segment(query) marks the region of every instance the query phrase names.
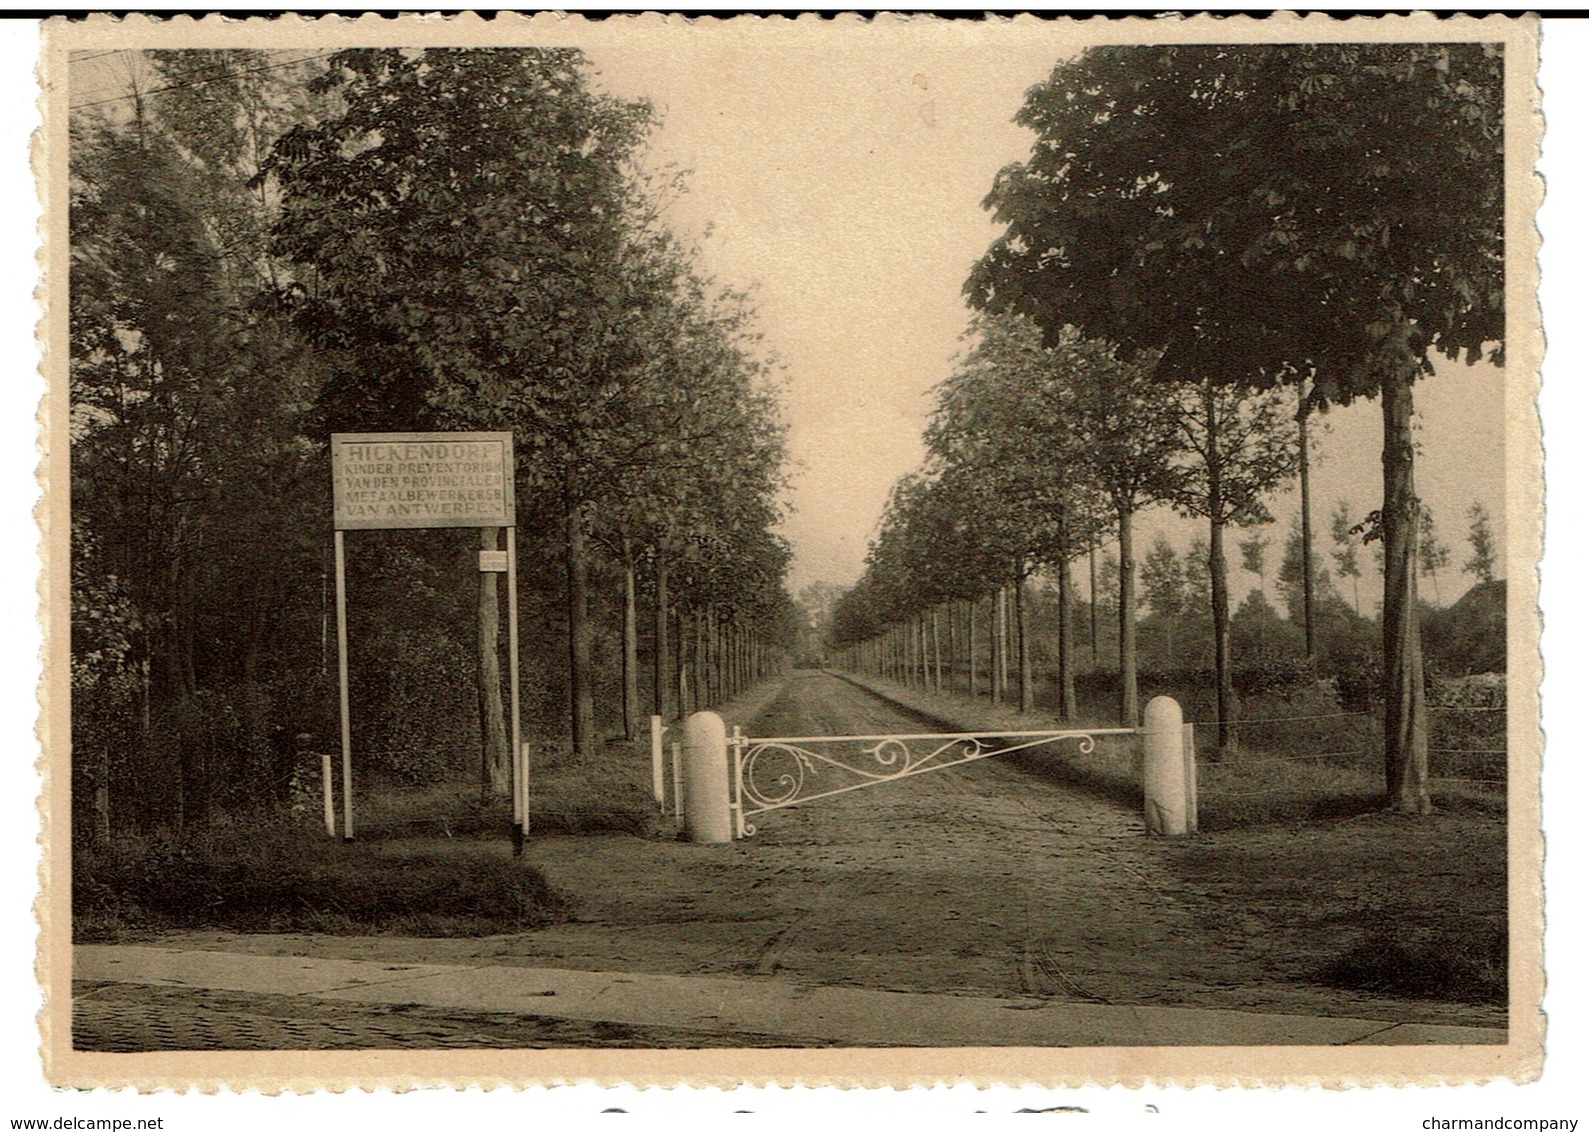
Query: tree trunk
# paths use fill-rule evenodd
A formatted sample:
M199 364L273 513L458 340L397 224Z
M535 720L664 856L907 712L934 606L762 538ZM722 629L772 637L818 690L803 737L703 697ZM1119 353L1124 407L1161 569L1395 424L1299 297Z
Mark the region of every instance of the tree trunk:
M488 793L507 794L510 789L509 739L506 732L499 653L499 616L498 573L491 571L479 571L478 624L478 681L477 694L482 736L481 781L482 797ZM480 528L480 547L486 550L498 550L498 529L494 527Z
M94 840L97 845L104 846L109 844L111 833L111 811L109 778L110 754L109 744L102 744L97 760L97 770L100 780L94 791L93 805L94 811Z
M1097 580L1097 547L1095 543L1089 543L1088 551L1089 567L1090 636L1090 652L1093 665L1097 667L1099 654L1099 630Z
M933 672L933 688L936 693L941 693L943 689L942 659L939 624L938 607L934 606L930 612L931 624L931 641Z
M682 610L674 609L675 662L676 698L679 716L684 717L690 713L687 661L687 638L685 624L685 615Z
M569 669L572 748L576 759L590 758L594 750L594 711L591 666L591 634L589 620L587 547L580 508L571 490L566 515L566 539L569 635Z
M1228 583L1223 541L1224 523L1211 517L1209 563L1216 677L1216 718L1218 725L1218 745L1223 754L1236 748L1236 714L1237 710L1229 648L1229 604Z
M727 680L728 674L726 660L724 626L713 607L707 625L707 638L713 694L713 705L721 705L727 698Z
M632 547L626 535L621 542L621 552L623 560L623 630L622 675L623 731L625 740L632 740L635 735L635 726L639 713L638 668L638 614L636 596L635 572Z
M692 610L689 619L689 637L688 658L689 672L688 683L690 691L692 711L699 711L708 707L709 691L704 680L704 666L702 662L702 637L701 614L698 610Z
M668 663L669 642L668 633L668 569L665 555L660 545L656 552L655 578L656 590L654 617L655 638L653 653L653 713L665 720L671 718L668 708L668 688L669 684Z
M1220 426L1212 383L1204 382L1205 425L1208 441L1208 513L1210 529L1208 563L1213 624L1216 684L1216 719L1218 726L1218 746L1221 754L1233 751L1236 743L1235 718L1236 706L1229 652L1229 602L1227 568L1224 549L1225 509L1223 494L1222 458L1218 446Z
M1118 596L1120 700L1120 721L1123 726L1134 727L1139 725L1136 644L1136 604L1132 534L1132 509L1128 502L1117 503L1120 555L1120 571Z
M742 687L741 678L741 630L737 623L731 622L721 634L722 648L724 656L725 684L725 701L738 695Z
M709 710L721 704L721 677L717 617L714 605L708 604L702 612L701 625L702 688L705 696L705 705Z
M1413 399L1411 372L1387 375L1382 382L1383 456L1384 500L1380 517L1385 557L1383 620L1383 688L1385 705L1384 734L1387 799L1389 806L1402 812L1426 814L1432 809L1428 789L1428 736L1417 606L1416 564L1416 538L1418 507L1413 474L1414 453L1411 426Z
M1309 476L1309 442L1307 421L1309 410L1305 386L1299 383L1299 405L1298 409L1300 508L1302 547L1301 551L1305 646L1306 656L1310 666L1316 661L1316 645L1313 584L1314 577Z
M1023 576L1014 583L1014 617L1017 641L1017 660L1019 671L1019 705L1021 713L1031 713L1033 706L1032 677L1025 594L1026 582Z
M699 700L699 707L708 710L717 705L715 672L713 666L712 635L712 609L709 605L696 613L695 642L694 648L695 666L694 682Z
M1057 643L1056 654L1058 683L1057 708L1061 720L1073 720L1078 713L1076 704L1074 662L1071 635L1071 602L1068 582L1069 568L1069 532L1067 508L1061 503L1057 528ZM1096 659L1096 638L1094 638L1094 656Z
M1008 695L1009 685L1009 598L1007 586L1001 585L997 591L996 601L997 619L997 679L999 690L999 702L1003 702Z
M923 668L923 660L920 647L921 639L919 617L912 617L903 625L906 641L906 651L907 669L906 682L909 687L916 687Z
M974 701L977 697L977 602L975 597L966 602L966 692Z
M956 621L956 615L955 602L951 600L945 606L945 617L948 629L949 689L952 693L955 689L955 670L958 653L958 629Z
M1001 692L999 678L999 638L1000 632L999 609L999 599L1002 594L1002 588L990 594L988 607L989 617L989 672L990 702L996 705L1001 702Z

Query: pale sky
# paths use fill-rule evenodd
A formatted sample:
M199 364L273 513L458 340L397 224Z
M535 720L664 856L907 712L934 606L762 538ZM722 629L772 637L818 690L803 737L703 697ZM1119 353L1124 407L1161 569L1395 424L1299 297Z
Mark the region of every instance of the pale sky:
M860 51L852 38L842 53L819 50L816 44L727 43L697 36L656 55L591 49L599 84L619 94L650 96L663 117L653 143L654 158L693 170L692 191L669 215L676 227L697 232L713 227L704 247L708 267L725 281L750 287L770 343L786 365L791 454L799 466L785 532L795 548L791 590L818 579L847 583L856 579L892 483L923 459L921 436L934 385L946 377L967 320L960 289L970 268L998 232L979 206L1000 167L1025 155L1031 136L1010 121L1026 89L1049 74L1060 48L973 47L925 38L908 51Z
M970 267L998 233L981 204L1001 166L1026 158L1033 135L1010 121L1025 95L1071 49L1059 42L968 42L961 34L930 35L903 42L847 37L838 51L811 41L679 37L658 51L589 47L598 86L623 95L651 97L663 121L653 140L652 161L692 169L691 191L668 215L681 232L705 233L704 262L723 281L750 288L770 344L786 365L791 454L799 465L785 533L795 547L791 591L818 579L847 584L857 577L892 483L919 465L932 387L948 375L968 318L960 290ZM1493 367L1443 366L1416 394L1422 420L1419 488L1454 559L1448 588L1460 593L1467 506L1481 500L1501 526L1502 374ZM1379 506L1379 421L1376 403L1331 411L1313 481L1316 529L1323 548L1329 511L1345 497L1358 517ZM1159 530L1183 547L1197 527L1159 512L1140 517L1142 547ZM1295 498L1280 497L1272 506L1282 524L1296 511ZM1257 579L1233 577L1238 596Z

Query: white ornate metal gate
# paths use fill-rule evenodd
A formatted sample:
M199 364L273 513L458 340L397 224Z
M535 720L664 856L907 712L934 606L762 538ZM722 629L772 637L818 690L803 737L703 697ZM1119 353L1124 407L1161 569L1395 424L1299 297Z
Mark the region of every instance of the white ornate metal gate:
M736 726L729 740L734 836L743 838L757 832L751 817L860 789L1044 745L1075 740L1080 754L1091 754L1097 737L1137 734L1132 728L1045 731L942 733L850 736L745 737Z

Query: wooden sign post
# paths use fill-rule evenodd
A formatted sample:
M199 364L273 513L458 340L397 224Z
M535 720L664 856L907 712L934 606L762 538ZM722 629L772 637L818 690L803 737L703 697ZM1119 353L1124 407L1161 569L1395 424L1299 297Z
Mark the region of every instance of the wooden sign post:
M506 528L506 552L481 551L480 570L506 573L508 586L512 788L515 827L521 830L525 819L527 766L520 739L520 702L512 434L508 432L467 433L336 433L331 438L333 493L336 605L343 798L343 841L354 840L352 757L349 697L344 531L352 530L424 528Z

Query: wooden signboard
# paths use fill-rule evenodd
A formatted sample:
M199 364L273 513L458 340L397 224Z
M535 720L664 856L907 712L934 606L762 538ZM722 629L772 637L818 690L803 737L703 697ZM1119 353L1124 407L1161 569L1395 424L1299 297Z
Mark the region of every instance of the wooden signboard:
M506 528L506 550L480 550L480 571L507 574L514 826L522 832L527 820L527 763L520 737L516 555L512 432L336 433L331 438L343 792L343 838L351 842L354 834L352 756L347 657L348 649L344 531L419 528Z
M339 530L356 529L510 527L514 525L512 434L508 432L473 433L339 433L332 436L334 527Z

